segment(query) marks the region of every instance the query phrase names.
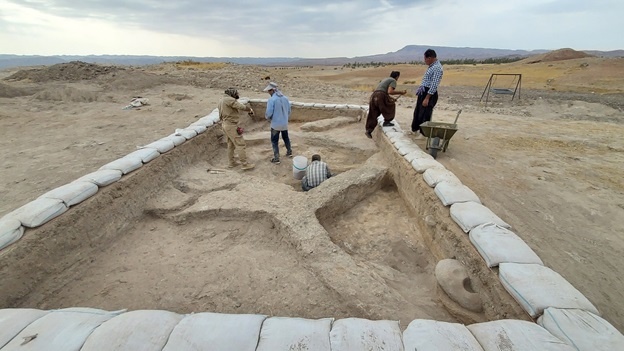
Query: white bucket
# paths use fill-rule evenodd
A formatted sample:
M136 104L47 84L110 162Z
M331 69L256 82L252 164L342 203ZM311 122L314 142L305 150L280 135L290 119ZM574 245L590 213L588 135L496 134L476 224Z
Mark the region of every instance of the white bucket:
M293 177L298 180L301 180L305 175L305 171L307 167L307 158L303 156L295 156L293 159Z

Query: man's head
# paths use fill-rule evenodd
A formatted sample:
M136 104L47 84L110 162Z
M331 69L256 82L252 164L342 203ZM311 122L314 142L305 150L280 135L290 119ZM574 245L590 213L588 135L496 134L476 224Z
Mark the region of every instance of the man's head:
M321 161L321 156L317 154L314 154L312 157L312 161Z
M240 98L238 92L236 88L229 88L225 90L225 94L230 96L236 99Z
M429 65L436 61L437 60L437 56L436 52L432 49L429 49L425 51L424 56L424 60L427 65Z
M277 89L278 87L277 83L271 82L262 90L266 92L267 92L271 95L273 95Z
M398 71L393 71L390 73L390 77L395 78L393 79L398 80L399 76L400 76L400 72Z

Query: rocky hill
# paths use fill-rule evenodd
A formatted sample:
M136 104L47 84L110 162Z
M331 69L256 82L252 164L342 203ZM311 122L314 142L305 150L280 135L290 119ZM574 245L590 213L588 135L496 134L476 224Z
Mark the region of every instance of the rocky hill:
M529 57L548 53L550 50L516 50L462 47L452 47L417 45L408 45L397 51L366 56L350 57L319 58L313 59L293 57L198 57L176 56L148 56L126 55L93 55L83 56L69 55L47 56L12 55L0 54L0 69L7 68L25 66L50 65L75 61L100 64L143 65L190 60L202 62L227 62L239 64L244 64L274 66L337 66L357 62L363 63L376 62L393 63L417 61L422 61L423 52L429 48L436 50L438 57L442 60L472 59L479 60L508 57ZM624 50L606 51L585 51L585 54L602 57L624 57Z

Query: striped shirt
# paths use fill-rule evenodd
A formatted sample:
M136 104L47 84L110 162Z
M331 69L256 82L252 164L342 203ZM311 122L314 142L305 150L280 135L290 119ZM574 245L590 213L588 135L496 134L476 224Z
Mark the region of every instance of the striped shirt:
M306 180L307 184L311 189L319 185L324 181L331 177L330 171L326 163L321 161L312 161L310 165L306 169Z
M428 94L432 95L436 93L441 80L443 75L443 70L442 66L438 60L437 60L429 66L426 72L423 77L422 81L421 86L429 88Z

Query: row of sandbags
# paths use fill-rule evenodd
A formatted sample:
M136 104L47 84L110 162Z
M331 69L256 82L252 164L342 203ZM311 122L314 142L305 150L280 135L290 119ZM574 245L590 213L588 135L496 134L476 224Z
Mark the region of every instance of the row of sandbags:
M22 237L25 227L34 228L44 224L67 211L70 207L78 204L96 194L99 188L104 187L120 180L125 175L141 167L161 155L182 144L188 140L204 132L211 126L219 121L218 109L215 109L208 115L199 119L184 129L178 129L170 135L146 145L123 157L104 165L96 171L79 178L72 182L47 192L36 199L0 218L0 250L17 241Z
M161 310L116 311L112 312L88 308L69 308L59 310L45 311L33 309L0 309L0 351L80 351L191 351L207 350L266 351L314 350L319 351L402 350L521 351L624 350L624 337L604 320L586 311L549 308L538 324L517 320L503 320L467 325L419 319L413 320L402 333L398 321L349 318L335 320L331 318L313 319L278 317L268 317L264 315L211 313L207 312L183 315Z
M407 136L403 132L397 121L392 121L395 125L391 127L382 127L384 133L400 155L408 161L417 173L422 173L424 181L431 187L444 206L450 206L450 216L464 232L469 234L469 239L484 259L488 267L499 266L499 277L503 286L532 318L541 317L548 308L586 311L596 316L601 314L590 301L562 276L544 265L541 259L520 237L510 230L511 226L482 204L477 195L460 181L455 175L427 153L422 150ZM378 122L382 124L384 118L380 117Z
M67 211L70 207L83 201L97 193L98 189L120 180L122 176L135 170L166 152L194 137L206 131L206 129L219 121L218 109L214 109L211 113L182 129L176 129L175 133L146 145L135 151L121 158L104 165L97 171L86 175L68 184L62 186L44 194L35 200L0 218L0 250L17 241L23 236L25 227L32 228L40 226ZM368 105L336 104L291 102L291 106L309 108L364 110L368 109ZM240 98L240 103L266 103L268 99L254 99Z

